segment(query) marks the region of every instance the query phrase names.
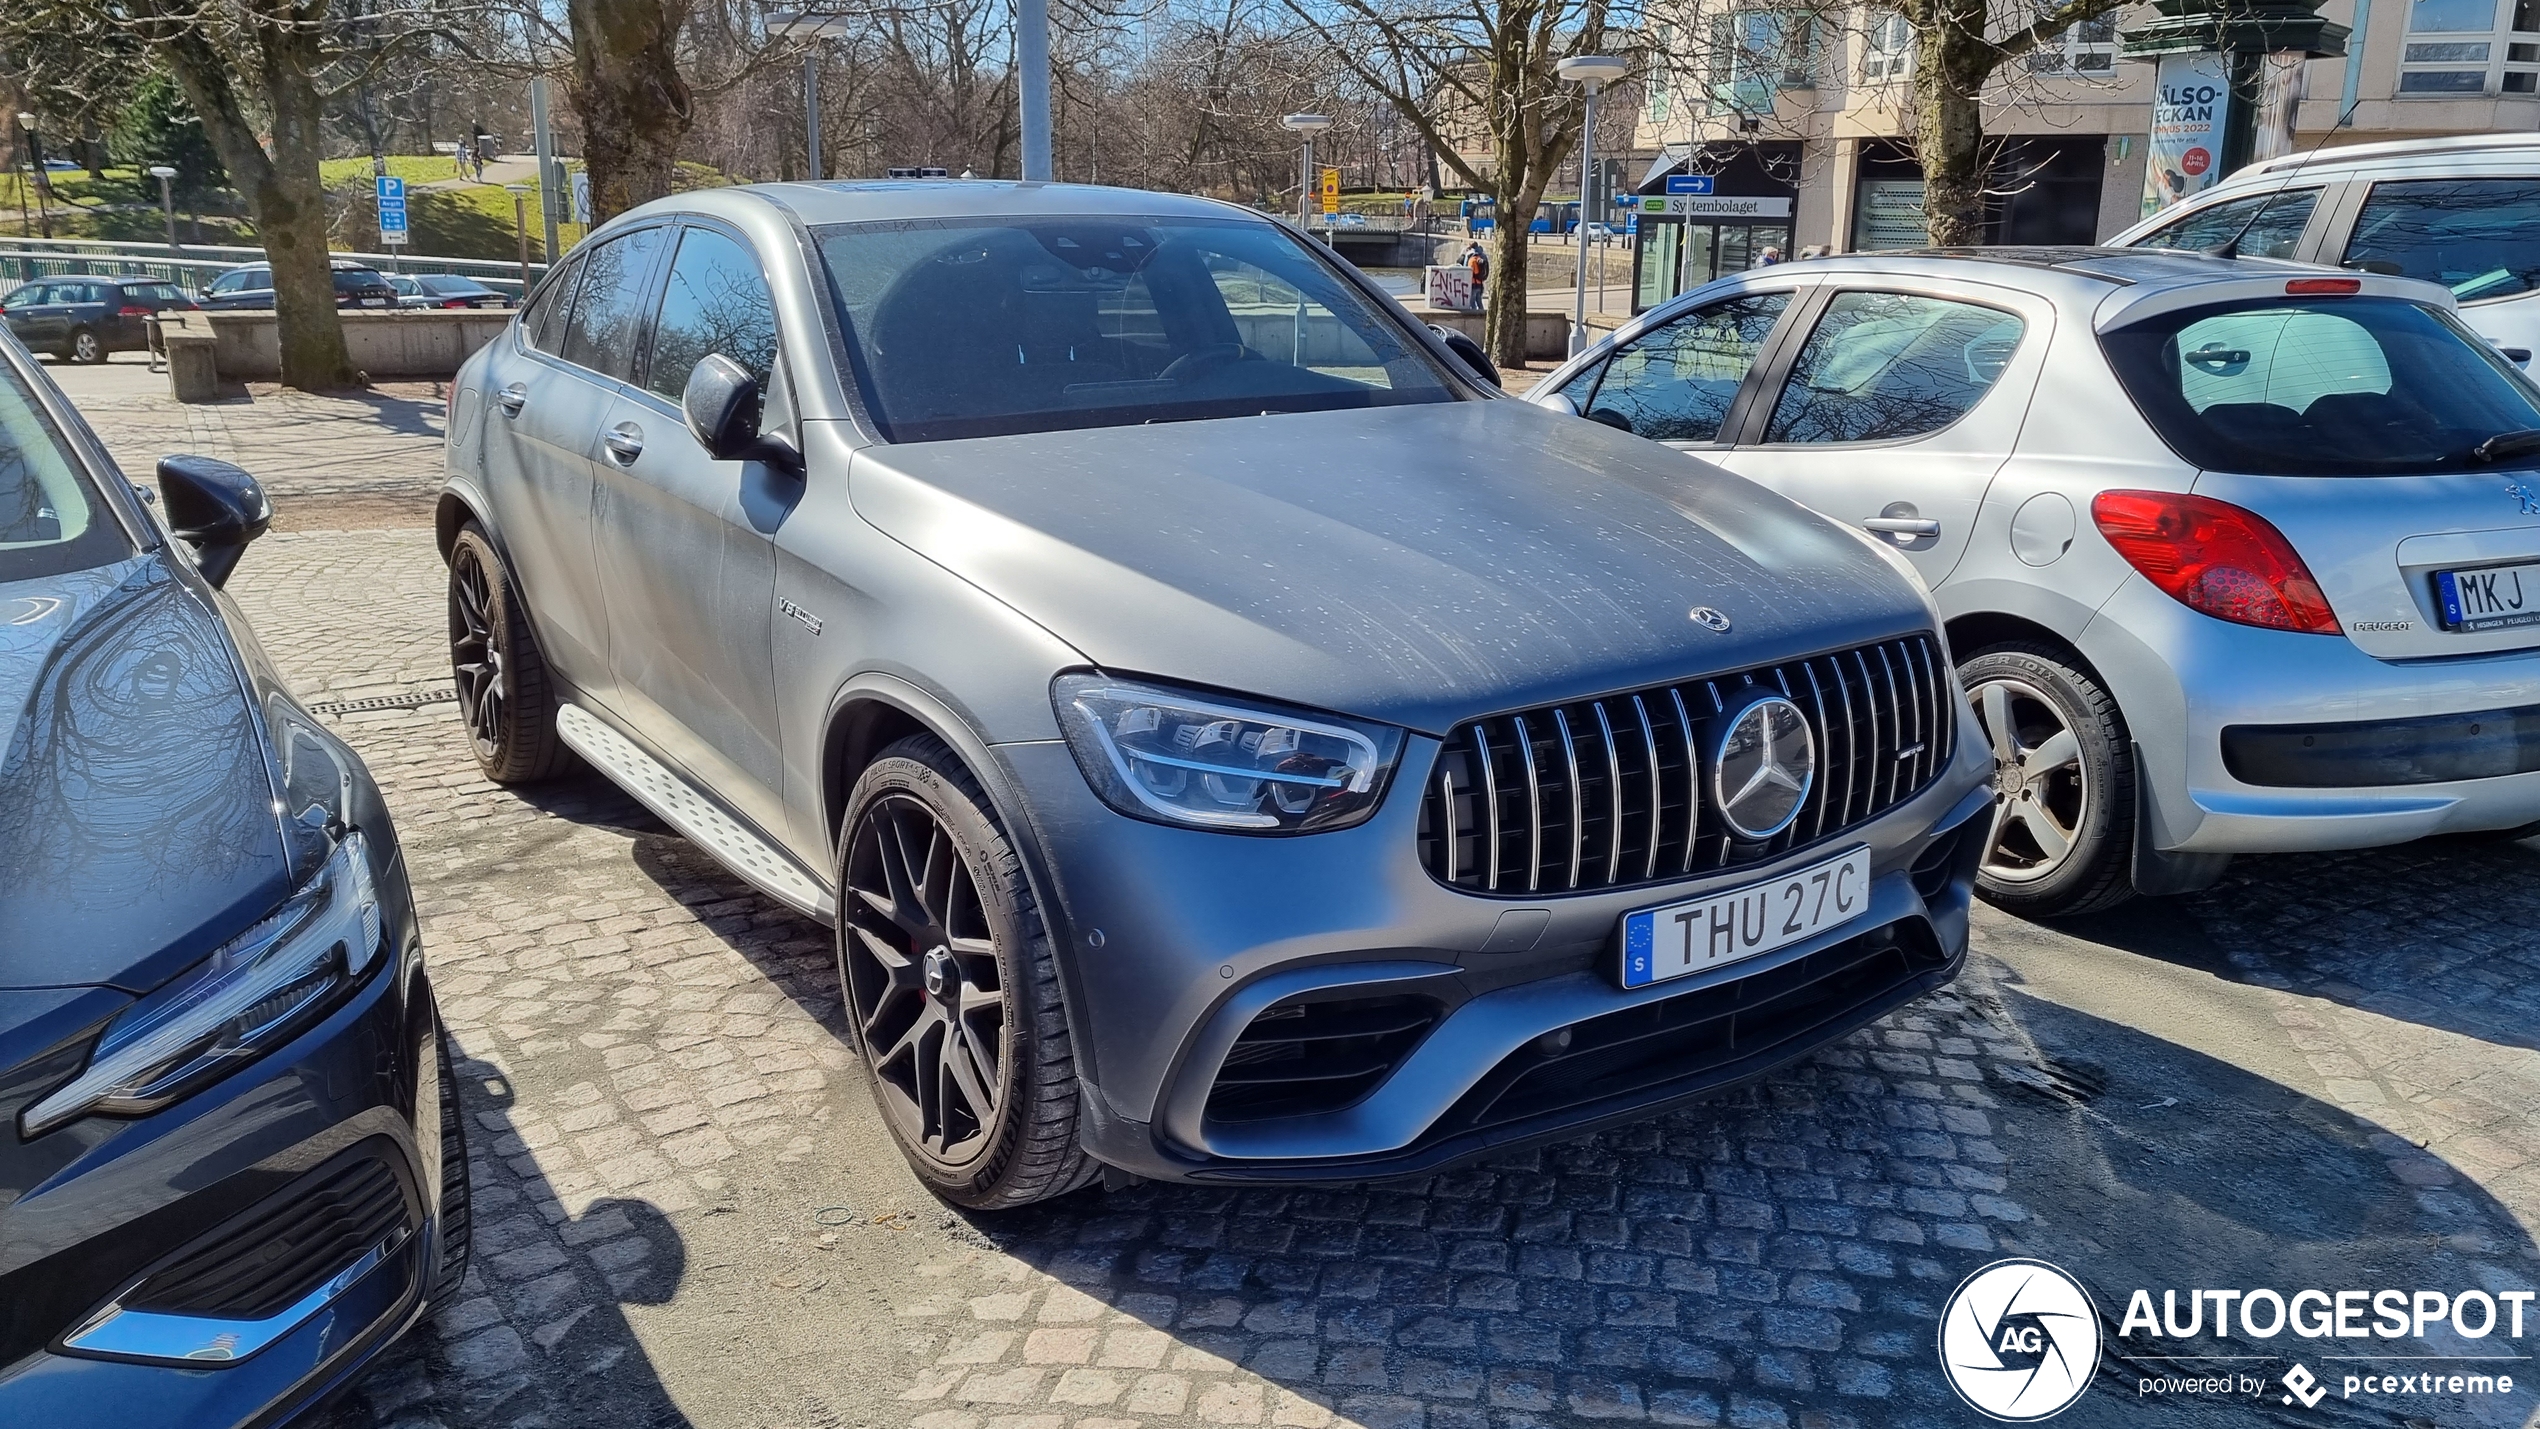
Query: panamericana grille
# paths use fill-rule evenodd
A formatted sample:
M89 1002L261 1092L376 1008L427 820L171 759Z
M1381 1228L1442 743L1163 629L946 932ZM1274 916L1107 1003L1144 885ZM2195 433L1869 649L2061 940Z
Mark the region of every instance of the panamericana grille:
M414 1226L414 1211L402 1181L378 1155L360 1155L326 1167L243 1216L173 1264L157 1271L122 1299L127 1308L201 1317L256 1320L281 1312L374 1247Z
M1433 876L1461 890L1507 895L1536 895L1635 885L1770 858L1868 819L1921 791L1952 756L1956 714L1948 665L1936 640L1927 633L1717 677L1498 716L1458 727L1448 736L1424 791L1419 829L1421 859ZM1753 686L1781 693L1799 707L1814 739L1815 779L1792 824L1769 840L1742 840L1719 817L1705 787L1723 713L1737 708Z
M1356 1103L1385 1079L1439 1018L1440 1005L1426 996L1387 995L1282 1001L1264 1010L1248 1024L1226 1056L1209 1094L1206 1115L1213 1121L1242 1121L1337 1111Z

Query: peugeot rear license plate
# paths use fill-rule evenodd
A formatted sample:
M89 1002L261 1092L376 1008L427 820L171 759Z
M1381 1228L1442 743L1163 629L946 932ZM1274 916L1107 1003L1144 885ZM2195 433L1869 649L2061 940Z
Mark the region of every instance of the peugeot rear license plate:
M2436 591L2444 629L2471 633L2540 623L2540 561L2473 569L2443 570L2435 572Z
M1704 971L1780 949L1861 916L1869 908L1871 860L1867 847L1855 847L1831 858L1772 879L1696 899L1626 914L1623 919L1622 986L1633 989Z

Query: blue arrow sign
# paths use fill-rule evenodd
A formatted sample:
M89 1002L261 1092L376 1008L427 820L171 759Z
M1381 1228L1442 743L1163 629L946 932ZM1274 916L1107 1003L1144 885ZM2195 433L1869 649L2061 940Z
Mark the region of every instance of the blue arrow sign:
M1672 194L1710 195L1715 192L1715 175L1671 175L1666 180L1665 193Z

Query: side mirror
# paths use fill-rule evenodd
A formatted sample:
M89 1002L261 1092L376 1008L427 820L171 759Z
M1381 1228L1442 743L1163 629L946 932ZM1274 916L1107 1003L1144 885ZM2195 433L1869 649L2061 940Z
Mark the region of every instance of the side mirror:
M214 587L224 586L247 545L270 529L273 507L254 476L231 463L196 455L174 455L159 460L156 470L171 534L195 547L197 567Z
M790 471L799 469L799 453L782 438L762 435L758 428L764 398L758 380L738 363L720 354L710 354L695 365L682 393L682 410L691 434L716 460L761 461Z
M1574 400L1562 392L1553 392L1539 398L1530 399L1540 405L1570 417L1577 417L1581 414Z
M1503 386L1501 374L1480 343L1458 330L1431 324L1430 329L1472 372L1495 388Z

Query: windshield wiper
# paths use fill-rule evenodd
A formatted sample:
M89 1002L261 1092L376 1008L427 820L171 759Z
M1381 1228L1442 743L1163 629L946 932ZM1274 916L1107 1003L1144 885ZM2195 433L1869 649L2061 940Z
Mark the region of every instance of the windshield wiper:
M2467 454L2469 459L2481 463L2488 463L2507 458L2540 452L2540 429L2522 429L2497 434L2482 441Z

